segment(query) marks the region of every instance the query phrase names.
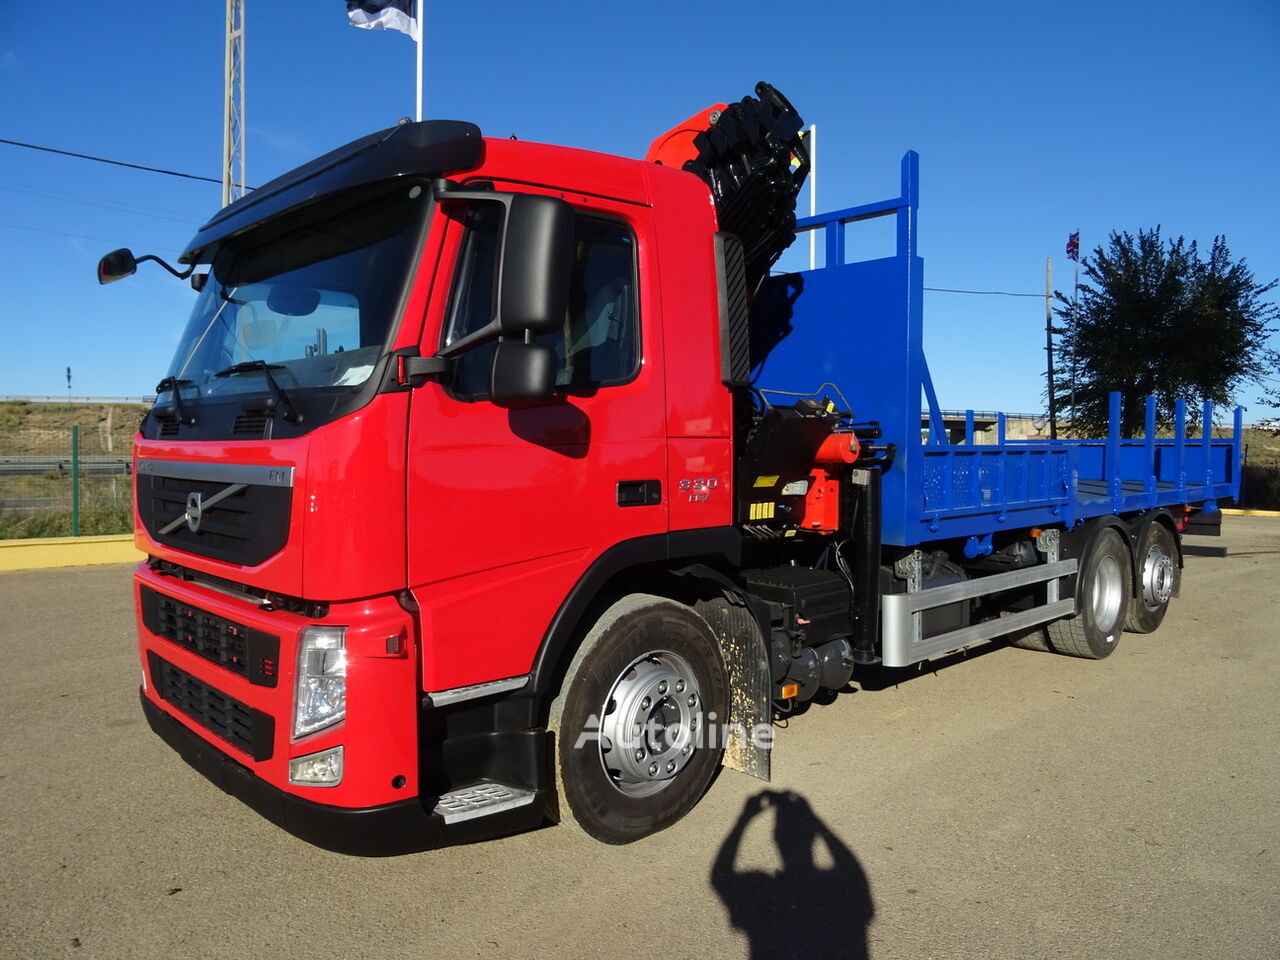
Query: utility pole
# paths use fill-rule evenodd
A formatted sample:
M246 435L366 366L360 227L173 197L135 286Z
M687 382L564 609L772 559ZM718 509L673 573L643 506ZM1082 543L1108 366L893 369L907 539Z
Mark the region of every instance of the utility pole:
M1048 390L1048 414L1051 440L1057 440L1057 431L1052 331L1052 258L1046 258L1046 291L1045 295L1046 321L1047 380Z
M226 206L245 194L245 143L244 74L244 19L243 0L227 0L224 85L224 105L222 205Z

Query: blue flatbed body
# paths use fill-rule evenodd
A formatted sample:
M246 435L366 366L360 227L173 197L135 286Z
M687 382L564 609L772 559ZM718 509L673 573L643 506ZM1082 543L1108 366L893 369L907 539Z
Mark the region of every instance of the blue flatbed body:
M894 444L895 454L882 482L882 543L907 547L963 537L980 553L998 531L1064 524L1068 530L1092 517L1195 504L1207 513L1218 509L1217 501L1238 496L1242 463L1242 411L1233 410L1231 438L1187 437L1185 404L1178 403L1173 438L1157 438L1154 400L1146 400L1144 437L1131 440L1120 435L1120 395L1112 394L1109 436L1101 439L1015 440L1005 438L1003 415L998 418L995 444L974 444L971 415L962 444L948 438L923 349L923 262L916 250L919 156L909 151L902 161L901 196L800 220L797 229L819 231L826 264L817 269L771 278L770 283L783 285L792 310L789 328L766 358L755 385L764 390L802 391L833 383L848 402L857 421L877 421L883 434L877 443ZM896 253L890 257L846 263L845 231L859 222L888 215L897 219ZM1200 409L1203 425L1215 422L1211 404ZM928 431L921 430L922 414L928 416Z

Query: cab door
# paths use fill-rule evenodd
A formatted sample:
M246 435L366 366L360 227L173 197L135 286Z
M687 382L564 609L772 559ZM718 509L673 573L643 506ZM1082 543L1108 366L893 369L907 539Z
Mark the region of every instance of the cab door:
M526 674L552 617L576 581L599 555L620 541L667 532L667 458L659 299L650 287L649 208L595 197L575 197L575 256L564 328L537 338L556 352L558 390L552 402L521 409L503 409L487 399L492 343L460 354L452 374L412 392L407 471L408 581L422 611L424 689L435 691ZM420 351L427 356L490 322L496 295L500 204L442 204L449 221L442 267L436 274Z

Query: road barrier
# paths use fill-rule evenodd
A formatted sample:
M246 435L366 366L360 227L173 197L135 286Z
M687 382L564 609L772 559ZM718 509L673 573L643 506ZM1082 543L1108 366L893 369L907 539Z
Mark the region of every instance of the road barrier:
M107 536L90 536L59 538L31 538L15 540L0 540L0 572L117 563L134 563L144 558L144 554L134 547L132 534Z

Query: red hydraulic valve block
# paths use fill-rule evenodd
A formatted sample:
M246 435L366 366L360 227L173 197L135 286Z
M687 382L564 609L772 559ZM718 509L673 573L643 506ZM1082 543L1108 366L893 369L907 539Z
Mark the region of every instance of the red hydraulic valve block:
M815 463L822 465L846 465L854 463L860 455L860 446L857 436L852 433L832 433L822 443L815 456Z

